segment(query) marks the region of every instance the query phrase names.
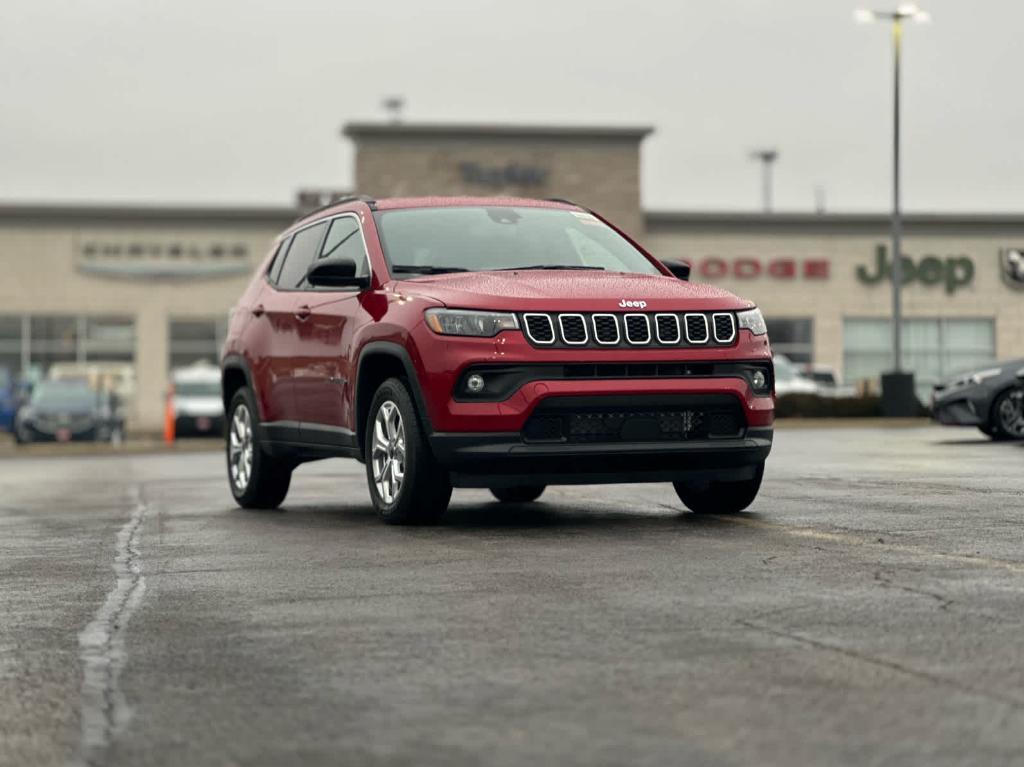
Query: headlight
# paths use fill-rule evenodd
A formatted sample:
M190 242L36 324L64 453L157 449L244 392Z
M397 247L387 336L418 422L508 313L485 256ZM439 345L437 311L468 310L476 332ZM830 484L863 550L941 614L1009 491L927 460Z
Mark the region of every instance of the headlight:
M426 323L436 333L447 335L484 337L492 337L504 330L518 329L518 322L515 314L483 311L439 309L434 308L425 312Z
M994 369L989 369L977 372L968 377L968 382L975 384L979 384L988 379L998 376L1003 372L1001 368L996 368Z
M758 308L751 309L737 313L739 328L748 330L755 335L765 335L767 332L767 327L763 315Z

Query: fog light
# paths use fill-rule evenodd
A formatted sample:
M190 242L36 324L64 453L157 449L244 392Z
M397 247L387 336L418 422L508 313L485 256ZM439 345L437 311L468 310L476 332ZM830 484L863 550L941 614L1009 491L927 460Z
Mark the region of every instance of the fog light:
M485 387L485 382L482 376L478 374L472 374L467 378L466 385L467 391L473 394L477 394L483 391Z
M754 389L761 391L766 389L767 380L764 372L760 370L755 370L752 375L751 380Z

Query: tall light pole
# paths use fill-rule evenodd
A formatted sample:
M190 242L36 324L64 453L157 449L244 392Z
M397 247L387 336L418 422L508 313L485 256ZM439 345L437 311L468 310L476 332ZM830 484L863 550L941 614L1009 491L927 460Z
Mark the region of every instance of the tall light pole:
M903 22L907 20L922 23L930 21L930 15L911 2L899 5L895 11L877 11L859 9L853 14L857 23L887 22L891 24L893 45L893 175L892 217L891 221L892 261L892 304L894 373L902 372L902 289L903 277L901 248L902 228L900 182L900 88Z
M763 208L765 213L771 213L773 208L772 199L772 167L774 163L778 158L779 154L777 150L773 148L755 150L750 153L750 157L761 162L762 166L762 198Z

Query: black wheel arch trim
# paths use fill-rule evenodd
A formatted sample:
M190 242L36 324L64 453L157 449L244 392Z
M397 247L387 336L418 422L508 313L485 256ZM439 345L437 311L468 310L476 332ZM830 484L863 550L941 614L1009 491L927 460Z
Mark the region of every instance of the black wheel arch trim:
M249 365L246 359L240 355L233 354L225 356L222 360L220 365L221 373L222 400L224 401L225 418L227 418L227 414L230 407L230 403L225 396L224 387L224 379L226 374L230 371L240 371L245 378L246 385L252 393L258 409L259 409L259 400L253 383L253 379ZM259 415L262 421L262 415L260 412Z
M371 391L363 391L361 384L363 377L364 363L368 357L381 356L389 356L399 361L404 369L405 373L423 430L428 437L433 431L429 413L412 358L405 347L393 341L373 341L365 344L359 351L355 377L355 411L357 415L356 436L361 445L363 440L365 427L358 415L363 412L364 404L367 410L375 392Z

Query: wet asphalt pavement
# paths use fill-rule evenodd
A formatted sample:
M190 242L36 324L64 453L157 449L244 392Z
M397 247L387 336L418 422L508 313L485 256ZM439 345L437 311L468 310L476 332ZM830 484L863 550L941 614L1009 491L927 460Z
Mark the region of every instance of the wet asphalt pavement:
M551 488L536 505L500 507L484 491L457 491L444 525L418 530L382 526L369 508L362 465L337 460L300 468L283 511L249 513L233 507L216 453L0 460L0 765L224 765L477 765L995 765L1024 763L1024 446L991 443L974 432L932 429L782 430L752 512L732 518L701 518L684 513L669 485Z

